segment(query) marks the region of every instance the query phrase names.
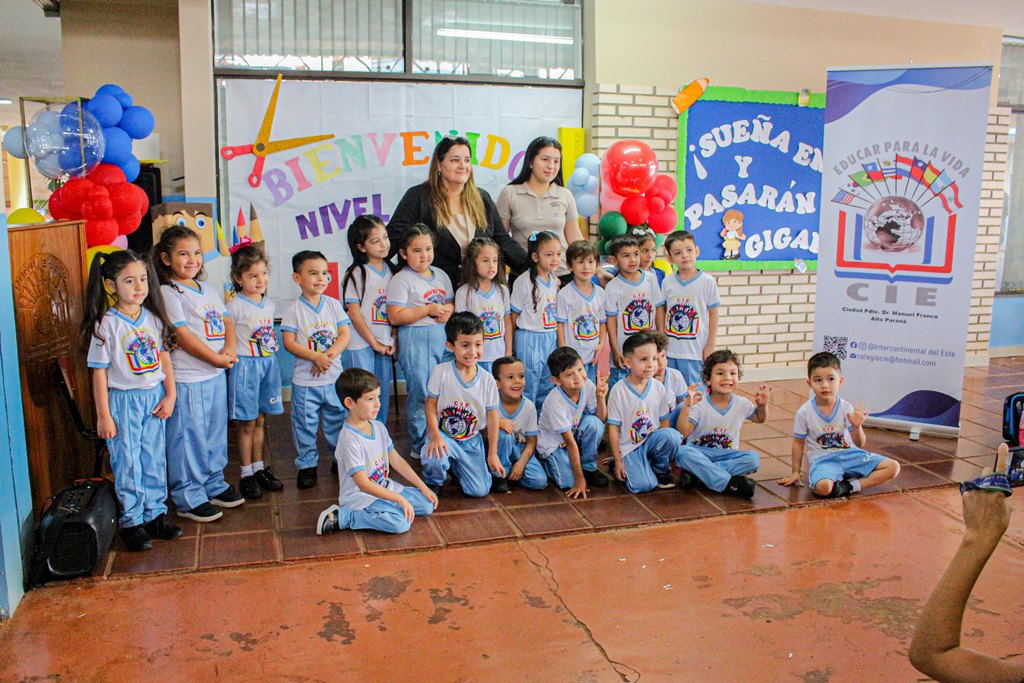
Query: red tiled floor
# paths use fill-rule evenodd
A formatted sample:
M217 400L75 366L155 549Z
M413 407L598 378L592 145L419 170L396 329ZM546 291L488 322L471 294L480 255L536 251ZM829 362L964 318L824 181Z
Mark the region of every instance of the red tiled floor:
M597 499L576 500L573 504L595 528L608 528L635 525L659 521L659 517L645 507L637 496Z
M323 536L318 536L310 529L285 529L279 532L282 545L284 560L292 560L341 556L352 556L361 555L363 551L354 532L340 532Z
M693 491L675 491L654 491L644 497L643 502L645 506L665 521L675 521L722 515L722 510L714 505L703 496Z
M768 489L757 485L754 496L750 499L746 499L715 492L707 491L700 492L707 499L727 513L762 511L787 507L787 502L772 494Z
M248 502L236 508L222 510L224 517L214 522L204 525L202 532L203 536L233 533L259 531L268 531L274 529L274 518L272 506L268 504L254 505Z
M438 533L433 522L428 518L420 517L415 519L409 532L397 535L370 531L359 531L360 540L368 553L373 553L393 551L406 551L431 549L443 547L444 541Z
M559 503L559 504L530 506L508 509L508 514L525 536L549 535L562 532L578 531L593 528L570 503Z
M115 550L111 571L112 575L136 574L193 569L197 566L197 554L198 538L194 535L170 541L155 540L152 550L140 552L130 552L123 549Z
M221 567L274 562L278 560L277 537L268 530L259 532L213 536L203 534L200 540L199 568Z
M499 509L477 511L471 514L434 515L433 520L445 541L449 544L460 544L517 537L517 532L510 520L506 518L504 511Z

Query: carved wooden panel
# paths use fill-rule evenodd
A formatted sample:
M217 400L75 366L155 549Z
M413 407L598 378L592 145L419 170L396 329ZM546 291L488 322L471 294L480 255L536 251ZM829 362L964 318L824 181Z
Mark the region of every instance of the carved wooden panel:
M77 390L76 401L87 423L93 420L89 379L84 357L78 342L78 331L83 317L85 280L85 244L83 223L77 221L9 227L13 289L30 477L34 507L38 511L45 499L74 479L91 473L92 449L76 432L56 380L56 359L65 354L72 359Z

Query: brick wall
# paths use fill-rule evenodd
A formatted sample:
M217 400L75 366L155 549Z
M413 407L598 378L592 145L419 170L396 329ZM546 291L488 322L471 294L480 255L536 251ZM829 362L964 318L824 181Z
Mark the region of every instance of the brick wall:
M816 273L801 274L793 271L766 270L762 271L715 271L722 300L718 346L730 348L742 355L749 379L760 380L799 377L812 348L816 281ZM676 170L677 117L669 105L669 100L682 86L643 86L598 84L588 89L586 101L590 101L588 150L600 155L615 141L626 138L645 140L658 155L661 171L674 174ZM987 364L996 265L1002 220L1003 186L1008 150L1009 109L993 108L990 112L986 142L974 283L972 293L967 346L967 365Z

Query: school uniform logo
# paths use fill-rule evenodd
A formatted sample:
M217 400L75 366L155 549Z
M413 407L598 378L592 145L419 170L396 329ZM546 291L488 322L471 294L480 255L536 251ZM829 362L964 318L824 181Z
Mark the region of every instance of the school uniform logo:
M542 311L542 321L544 329L555 329L557 325L556 316L556 300L553 298L548 298Z
M691 305L689 300L678 302L672 306L668 313L666 325L666 332L669 337L678 339L689 340L696 339L699 327L699 318L697 310Z
M436 288L427 291L423 295L423 299L425 303L429 304L431 303L442 304L446 303L446 299L447 295L446 290Z
M122 345L129 368L134 375L143 375L151 373L160 368L159 346L152 332L146 329L135 329L122 339Z
M635 414L633 421L630 426L629 434L632 443L637 444L643 442L653 432L654 424L648 410L643 410Z
M599 321L592 311L584 311L572 321L572 328L575 338L580 341L589 341L599 338Z
M272 320L269 319L259 320L257 325L251 332L248 341L250 353L254 356L261 357L268 357L274 355L278 349L278 343Z
M850 446L845 437L845 431L832 429L825 429L817 438L816 441L821 448L826 449L848 449Z
M485 340L500 339L503 335L503 316L496 308L491 307L483 309L479 316L483 326Z
M478 421L476 414L468 403L456 400L444 407L441 412L439 419L441 429L447 434L458 441L467 440L476 434Z
M309 349L316 352L326 352L334 343L336 339L336 328L328 323L321 321L317 321L307 329L307 344Z
M366 472L369 479L376 484L387 487L389 472L387 453L383 452L375 459L367 465Z
M694 444L701 447L723 449L731 449L733 446L731 435L725 429L719 428L715 428L699 437Z
M204 334L208 341L222 341L226 338L225 324L222 316L215 304L205 304L198 310L203 322Z
M380 324L384 325L388 324L387 310L386 289L379 289L371 307L371 322L374 324Z
M623 329L628 334L632 334L644 330L653 328L653 306L647 297L643 294L636 294L623 310L622 315Z

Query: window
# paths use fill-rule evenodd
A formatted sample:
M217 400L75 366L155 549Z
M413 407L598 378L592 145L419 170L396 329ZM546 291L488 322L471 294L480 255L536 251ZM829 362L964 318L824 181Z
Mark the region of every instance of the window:
M1001 259L997 266L997 292L1019 294L1024 293L1024 39L1008 39L1004 41L1000 71L999 102L1001 106L1009 106L1012 111L1009 129L1009 150L1005 182Z

